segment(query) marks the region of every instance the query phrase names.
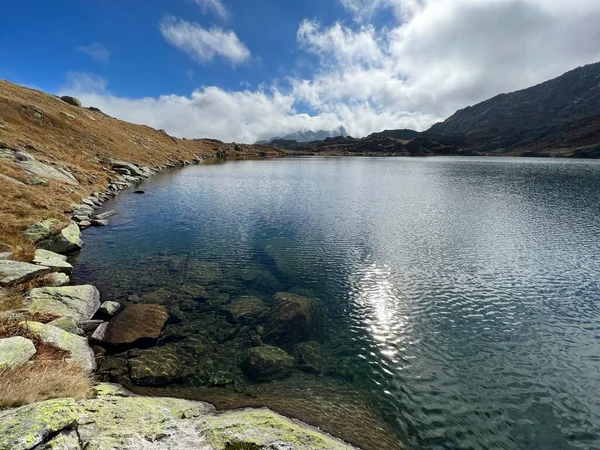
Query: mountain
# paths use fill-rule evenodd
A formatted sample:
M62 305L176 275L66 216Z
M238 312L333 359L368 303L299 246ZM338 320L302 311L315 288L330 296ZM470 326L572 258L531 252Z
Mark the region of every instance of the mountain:
M288 134L282 137L277 136L268 140L257 141L257 144L273 143L273 141L295 141L299 143L317 141L321 141L329 137L344 136L348 134L345 127L341 126L332 130L306 131L299 131Z
M432 136L461 136L470 140L470 146L483 151L497 152L515 149L535 151L541 149L549 150L600 144L600 63L595 63L572 70L554 79L526 89L507 94L502 94L480 103L460 110L446 120L431 127L425 134Z

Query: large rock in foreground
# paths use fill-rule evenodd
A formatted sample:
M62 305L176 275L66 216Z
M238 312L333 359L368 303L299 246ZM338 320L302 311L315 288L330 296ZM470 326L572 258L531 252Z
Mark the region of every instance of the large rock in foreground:
M104 334L103 342L113 345L117 345L132 344L137 341L144 339L154 339L158 338L168 318L168 314L167 310L164 306L160 305L137 304L127 306L123 311L115 316L109 323Z
M79 364L85 373L91 374L96 368L96 364L94 352L89 346L87 338L78 336L51 325L33 322L29 322L25 325L40 338L45 343L51 344L63 350L67 351L70 355L66 360Z
M295 359L285 351L279 348L267 345L263 345L248 349L247 358L243 366L245 373L250 377L256 380L263 381L267 381L284 378L290 374L295 363Z
M41 241L38 247L55 253L64 254L72 253L79 250L83 247L83 242L81 238L81 232L79 227L76 222L71 221L69 225L66 227L58 234L49 239Z
M0 260L0 286L6 286L19 283L30 280L38 276L50 273L51 268L39 265L31 264L19 261L5 260Z
M58 227L60 223L57 219L47 219L31 225L23 232L23 237L27 240L34 242L37 242L46 239L50 237L54 234L54 229Z
M5 369L8 369L25 363L31 359L35 355L36 351L35 347L32 341L19 336L8 338L0 339L0 373Z
M117 449L122 450L179 450L184 449L207 450L222 450L233 444L246 444L247 448L261 448L275 450L357 450L349 445L301 422L288 419L265 408L217 412L213 406L206 403L169 398L138 397L115 385L100 385L95 388L97 394L95 398L76 402L71 399L52 400L5 411L0 413L0 450L37 450L44 441L47 448L101 450ZM79 435L79 447L61 446L74 431Z
M290 347L297 343L319 338L323 331L325 319L324 312L316 300L291 293L281 292L274 295L274 304L269 321L266 328L266 340Z
M97 288L91 285L83 285L79 286L50 287L42 288L37 288L30 291L25 300L24 305L31 313L50 313L65 317L70 317L79 322L87 320L93 316L100 306L100 294Z

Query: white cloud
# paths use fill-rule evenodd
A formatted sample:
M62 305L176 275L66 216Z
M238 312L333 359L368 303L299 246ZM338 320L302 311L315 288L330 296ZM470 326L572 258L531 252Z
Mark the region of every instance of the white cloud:
M218 17L222 20L228 20L230 15L229 11L228 11L221 0L192 0L201 7L204 14L207 14L208 12L212 12Z
M239 64L245 62L250 58L251 54L247 47L242 43L233 31L227 31L217 27L213 27L206 29L198 24L179 19L172 17L167 17L160 24L160 30L164 38L173 46L186 53L197 62L202 63L212 61L216 56L220 56L228 60L233 64Z
M76 49L86 54L96 61L100 63L107 63L110 57L110 53L106 47L102 44L98 42L93 42L92 44L85 46L80 46Z
M297 32L298 45L308 56L317 56L318 68L306 79L291 74L284 85L278 80L265 82L262 89L230 91L208 86L202 87L188 96L164 96L146 99L126 99L113 96L105 89L100 92L83 90L81 81L72 80L69 90L116 116L166 129L175 135L189 137L209 137L246 142L299 130L333 129L343 124L352 136L358 137L387 128L410 128L422 130L450 115L457 109L476 103L497 94L527 87L559 75L578 66L600 60L600 1L590 0L461 0L340 0L350 12L356 11L357 22L324 25L306 19L299 24ZM210 32L188 22L172 20L172 43L202 61L224 54L216 49L229 47L208 39L196 38ZM394 24L383 26L364 22L364 11L377 15L378 11L394 11ZM251 55L247 53L223 50L236 61L245 60Z

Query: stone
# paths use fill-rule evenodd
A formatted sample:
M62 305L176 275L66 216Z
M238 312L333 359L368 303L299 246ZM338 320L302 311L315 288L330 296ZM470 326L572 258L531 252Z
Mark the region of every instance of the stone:
M29 179L28 177L27 183L28 185L37 186L46 186L47 184L47 182L42 179L38 177L30 177Z
M104 322L98 325L93 332L90 339L100 342L104 341L105 336L107 327L108 327L108 322Z
M152 175L152 171L146 167L123 161L115 160L111 161L112 169L119 168L123 168L128 170L131 175L140 177L147 178Z
M88 198L83 198L81 202L82 202L82 204L89 206L92 208L94 208L96 205L94 201L92 199Z
M96 312L100 306L100 294L97 288L91 285L55 287L36 288L30 291L26 297L23 305L32 313L50 313L73 318L75 321L80 322L90 319Z
M61 96L60 99L61 100L66 103L74 106L81 107L82 105L80 100L75 97L71 96Z
M100 220L104 220L109 218L117 214L117 212L113 210L112 210L101 213L95 214L93 217L93 219Z
M34 258L33 263L51 268L53 272L61 272L66 274L70 274L73 270L73 266L67 262L67 257L47 250L41 249L36 249L34 254Z
M184 369L180 358L177 354L174 346L166 345L168 346L156 347L139 351L139 355L134 358L130 358L128 362L130 370L131 380L136 384L142 386L163 386L182 378L184 374Z
M320 343L316 341L301 342L295 346L295 350L298 367L305 372L317 374L326 372L328 367L328 362L322 350Z
M90 227L92 224L90 221L86 220L79 222L79 224L78 225L81 230L83 230Z
M195 299L207 299L207 294L206 287L201 285L192 283L182 285L178 286L178 290L184 295L191 297Z
M79 327L77 323L73 318L69 317L62 317L52 321L47 324L53 326L54 326L63 330L67 332L81 336L84 335L83 330Z
M142 302L146 303L155 304L163 304L168 303L171 298L173 297L173 293L161 287L160 289L144 295L141 298Z
M110 317L114 315L119 310L121 306L120 303L113 301L107 301L103 303L102 303L99 309L99 311L102 315L106 317Z
M97 329L104 321L102 320L86 320L79 322L79 325L84 332L90 333Z
M9 176L8 175L0 174L0 179L2 179L17 185L22 186L27 186L26 184L19 180Z
M73 215L84 217L88 218L94 214L94 209L88 205L82 204L72 204L71 208Z
M44 281L44 285L48 287L60 287L68 285L71 281L69 276L64 273L59 272L55 272L49 274L42 277Z
M145 191L140 189L136 189L138 190L134 190L133 193L136 194L145 194Z
M25 161L20 161L18 164L29 173L44 179L50 179L62 182L71 185L79 185L78 180L70 173L63 169L52 166L49 165L36 160L27 160Z
M55 399L6 410L0 413L0 450L27 450L32 449L46 441L49 437L63 430L74 426L79 419L80 409L74 399Z
M27 362L35 355L36 351L35 347L32 341L19 336L1 339L0 340L0 373L4 370L18 366Z
M65 331L55 326L33 322L27 322L23 324L37 335L43 342L52 344L61 349L67 351L70 355L66 360L80 365L84 372L91 374L96 368L96 363L93 350L90 347L86 338Z
M95 219L91 221L91 225L94 226L98 227L99 226L107 226L109 223L109 221L105 219L101 220Z
M34 161L35 159L32 155L24 151L15 151L13 155L16 160L19 161Z
M63 111L61 111L60 114L72 120L76 119L77 118L73 115L67 112Z
M222 275L220 267L218 263L203 261L190 261L187 267L187 276L189 281L199 283L197 284L206 285L211 284L217 281Z
M34 242L37 242L48 238L54 234L54 232L58 227L61 223L56 219L47 219L40 222L34 224L28 227L23 233L23 237L27 240Z
M108 324L104 338L104 342L114 345L130 344L143 339L154 339L158 338L168 318L168 313L165 307L160 305L137 304L127 306L124 310L115 316Z
M81 238L81 232L79 227L76 222L71 221L69 225L66 227L58 234L49 239L44 240L39 243L39 248L52 251L61 254L68 254L80 250L83 246L83 242Z
M279 292L273 296L274 303L269 320L266 326L265 340L268 342L275 342L287 346L292 346L297 343L317 338L322 334L325 320L324 313L316 300L295 294L284 292Z
M52 270L49 267L17 261L9 260L0 260L0 286L6 286L19 283L30 280L37 276L43 275L48 273Z
M12 260L12 253L10 252L0 252L0 260Z
M222 310L230 321L234 323L249 324L260 322L267 318L270 310L262 301L260 298L247 296L238 298L228 305L222 308Z
M295 362L294 358L289 354L283 350L277 347L266 345L249 348L247 352L247 357L243 365L243 370L249 377L258 381L267 381L284 378L290 375Z
M65 429L55 436L50 439L40 446L36 447L35 450L81 450L78 434L75 430L71 430Z

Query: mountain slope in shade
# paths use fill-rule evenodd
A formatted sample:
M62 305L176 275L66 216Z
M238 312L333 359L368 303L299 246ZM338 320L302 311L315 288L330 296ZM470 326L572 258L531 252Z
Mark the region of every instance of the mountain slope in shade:
M443 122L434 125L425 134L432 136L462 136L468 139L472 146L484 151L498 151L510 149L544 149L573 147L600 144L600 63L594 63L568 72L559 77L532 87L508 94L502 94L480 103L460 110Z
M347 136L348 134L346 128L341 126L332 130L306 131L299 131L288 134L282 137L277 136L266 141L260 141L256 144L262 144L277 141L295 141L299 143L317 141L321 141L327 138L341 136Z

